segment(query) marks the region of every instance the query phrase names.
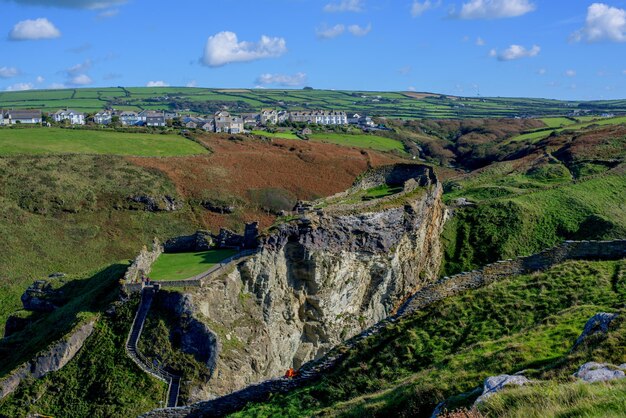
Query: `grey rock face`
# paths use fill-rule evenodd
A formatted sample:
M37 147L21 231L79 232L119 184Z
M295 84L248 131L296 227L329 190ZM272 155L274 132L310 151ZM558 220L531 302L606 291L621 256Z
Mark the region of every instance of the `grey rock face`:
M140 195L136 196L131 196L128 198L131 203L130 209L141 209L152 212L159 212L163 211L168 212L180 210L184 206L182 202L178 201L173 197L168 195L160 196L155 196Z
M502 375L489 377L485 380L483 392L481 396L476 400L475 405L482 402L489 397L505 388L507 386L522 386L531 383L531 381L525 377L521 375L507 375L506 374Z
M44 280L37 280L21 295L21 300L24 310L40 312L51 312L57 308L57 304L62 295L61 292L53 290L50 284Z
M407 296L436 279L441 257L439 239L445 216L444 207L440 199L441 187L437 184L403 206L376 211L352 214L309 213L298 221L280 226L269 235L260 239L259 252L238 264L222 277L208 282L191 294L194 314L199 320L205 321L217 334L221 347L215 372L210 382L193 390L195 400L204 400L227 394L265 379L283 375L289 367L297 368L307 361L321 357L331 348L390 315Z
M617 314L607 313L602 312L595 315L591 318L588 321L585 325L582 333L576 341L575 346L577 346L584 341L586 337L600 333L604 333L608 332L609 325L616 317L617 319Z
M578 378L588 383L601 382L626 378L626 363L619 366L612 365L605 363L589 362L582 365L574 375L574 377Z

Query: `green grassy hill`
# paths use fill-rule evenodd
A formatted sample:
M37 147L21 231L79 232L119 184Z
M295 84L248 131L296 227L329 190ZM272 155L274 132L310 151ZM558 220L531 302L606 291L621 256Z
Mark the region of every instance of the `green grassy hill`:
M234 417L301 416L337 416L348 417L371 416L429 416L439 402L448 400L448 409L470 406L479 394L478 390L486 377L505 373L513 374L524 369L527 377L540 380L566 379L582 364L590 360L620 364L626 360L626 322L623 318L613 325L608 338L600 338L575 350L571 350L586 321L597 312L622 312L626 286L624 271L625 262L566 262L543 273L511 277L482 288L438 302L395 324L380 334L368 338L347 353L347 357L338 368L315 383L286 395L276 395L266 404L252 404ZM606 396L611 396L612 387L598 388ZM617 413L621 410L607 405L605 412ZM487 410L498 411L495 399L492 405ZM619 394L623 387L619 385L615 387Z
M407 92L374 92L323 90L219 89L176 87L136 87L132 88L116 87L33 91L0 93L0 108L41 108L45 111L53 111L67 107L86 112L95 112L109 106L124 110L165 109L196 112L204 114L220 110L224 105L234 112L253 112L268 107L284 109L334 109L385 117L444 119L495 117L535 116L564 116L575 110L597 114L608 112L617 113L626 113L626 100L584 102L571 102L543 99L503 98L471 98Z

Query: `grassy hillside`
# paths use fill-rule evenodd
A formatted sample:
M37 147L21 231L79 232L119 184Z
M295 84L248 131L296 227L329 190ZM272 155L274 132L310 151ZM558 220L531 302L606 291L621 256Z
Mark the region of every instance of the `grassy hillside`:
M33 129L5 129L0 129L0 156L32 154L97 154L147 156L161 157L206 154L208 151L196 143L175 134L161 135L138 133L126 133L109 131L74 129L49 128Z
M609 339L601 339L572 352L571 348L587 320L599 311L611 312L621 309L626 290L624 271L625 261L613 262L569 262L542 273L511 277L497 283L436 303L409 317L401 320L382 334L370 337L348 352L347 357L338 368L315 383L286 395L276 395L266 404L252 404L235 417L301 416L429 416L439 402L448 399L450 408L469 406L478 395L484 379L488 376L525 370L528 377L545 380L568 376L581 364L591 359L622 364L626 359L626 323L623 319L613 325ZM606 407L610 411L620 411Z
M334 109L386 117L446 119L492 117L537 116L564 116L575 110L592 112L598 114L607 112L626 113L626 101L569 102L541 99L507 98L469 98L408 92L376 92L321 90L269 90L188 88L182 87L137 87L131 88L118 87L114 88L95 88L14 92L0 92L0 108L41 108L47 111L54 111L61 108L70 107L80 111L95 112L108 106L128 110L157 109L186 110L201 113L215 112L225 106L236 112L252 112L268 107L284 109Z

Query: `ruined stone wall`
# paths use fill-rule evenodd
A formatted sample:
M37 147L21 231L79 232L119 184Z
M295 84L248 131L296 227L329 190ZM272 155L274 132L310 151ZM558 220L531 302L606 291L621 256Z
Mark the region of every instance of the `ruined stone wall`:
M82 347L87 339L92 334L94 327L95 319L80 326L74 330L68 335L59 341L53 344L47 349L39 354L33 359L23 364L16 369L7 377L0 381L0 399L2 399L11 393L14 392L22 381L29 378L40 378L51 372L59 370L67 364L76 354Z
M152 249L149 252L146 246L143 247L139 254L128 268L124 276L123 283L126 285L140 283L142 274L146 275L149 274L152 265L163 251L163 247L155 237L152 245Z

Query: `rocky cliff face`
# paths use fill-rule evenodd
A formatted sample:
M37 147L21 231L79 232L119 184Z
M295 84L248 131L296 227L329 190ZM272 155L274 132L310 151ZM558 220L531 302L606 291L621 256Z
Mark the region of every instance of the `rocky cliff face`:
M282 225L261 240L260 252L238 265L229 273L190 294L188 300L194 308L196 317L206 323L218 336L220 352L213 378L205 386L196 388L190 401L203 400L225 394L270 377L280 376L290 367L298 368L303 363L321 356L334 346L392 313L408 295L435 280L441 259L439 237L445 216L440 183L434 182L414 192L398 205L385 205L379 210L357 211L337 213L327 210L308 213L298 220Z

